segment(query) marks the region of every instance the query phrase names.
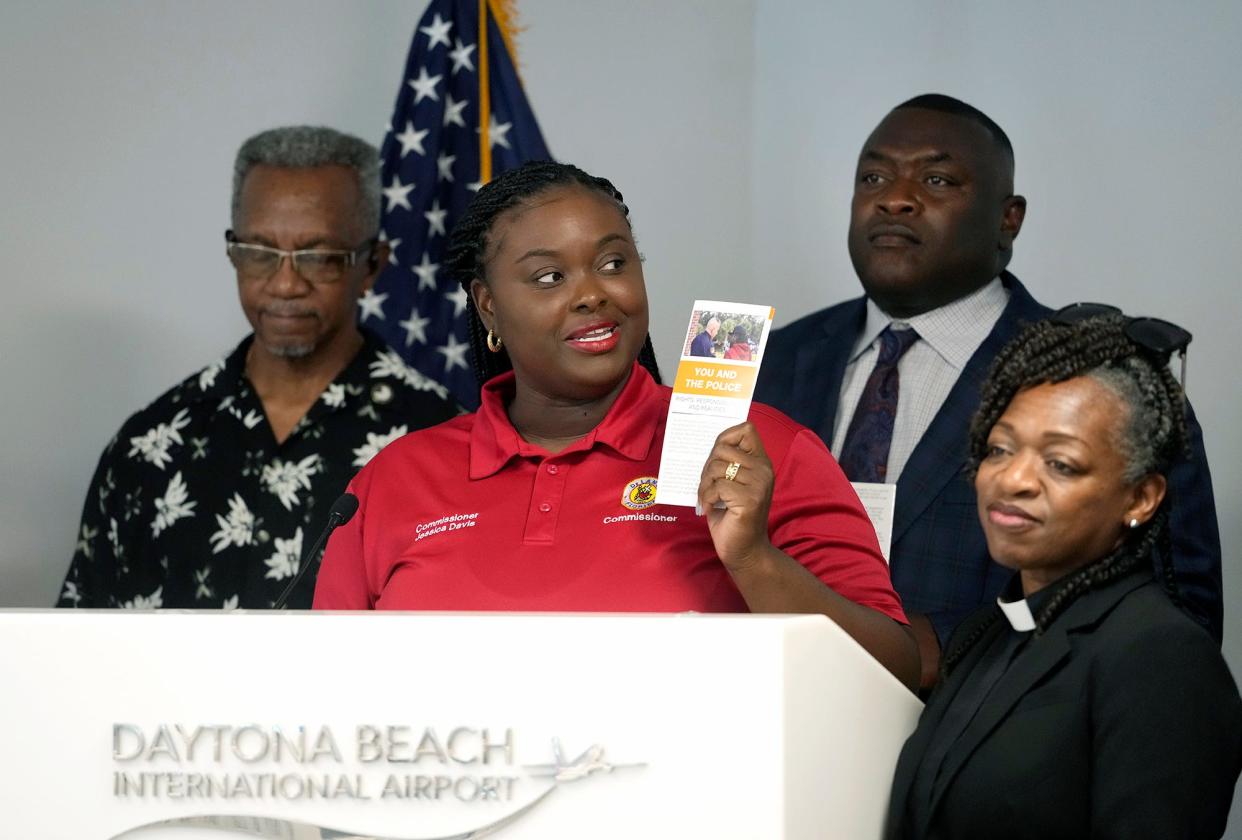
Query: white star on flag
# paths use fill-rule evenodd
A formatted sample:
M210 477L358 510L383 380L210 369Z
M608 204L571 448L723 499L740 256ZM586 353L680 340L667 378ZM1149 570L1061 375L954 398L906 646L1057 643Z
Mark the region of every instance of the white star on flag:
M455 124L464 128L466 125L462 112L469 104L469 100L455 101L450 93L446 93L446 98L443 122L443 126L446 127L451 124Z
M433 201L432 209L423 213L428 222L429 226L428 238L429 240L437 234L446 235L445 220L447 214L447 210L441 208L438 198Z
M446 299L450 300L454 305L454 317L460 316L466 307L468 297L465 289L458 285L454 291L445 294Z
M455 39L456 49L450 51L450 56L453 62L452 73L455 75L458 71L464 67L472 72L475 68L469 55L476 49L476 45L464 45L460 39Z
M397 249L403 240L400 238L395 238L391 240L387 240L384 236L380 238L389 243L389 255L388 262L392 265L398 265L399 263L396 254Z
M429 130L416 131L412 123L407 121L405 130L401 134L395 135L395 139L400 143L402 148L401 155L403 158L409 151L414 151L420 155L426 154L422 143L423 139L429 132Z
M418 78L407 81L408 86L414 90L416 95L415 104L419 103L425 98L429 98L434 101L439 101L439 96L435 89L436 85L443 79L442 75L429 76L426 67L421 67Z
M445 356L445 373L451 371L454 367L459 366L464 369L468 369L465 358L465 354L469 348L469 344L459 342L454 334L450 332L447 336L447 343L436 348L437 351Z
M382 321L385 317L382 307L383 303L389 297L388 293L376 293L371 289L367 289L362 298L359 299L359 310L360 316L359 320L364 321L368 318L373 316Z
M427 344L426 329L431 319L419 316L419 311L416 306L412 311L409 319L400 321L399 325L406 333L405 343L408 348L415 340L423 344Z
M438 180L446 180L450 182L454 181L452 173L452 165L456 160L456 156L447 154L442 152L437 158L438 176Z
M408 198L409 193L415 189L415 184L411 182L407 185L402 184L398 176L394 174L391 185L383 189L383 193L388 202L387 211L391 213L395 207L400 206L412 211L412 207Z
M439 267L439 263L431 263L428 253L424 253L420 264L411 267L411 269L419 278L419 291L428 288L434 291L436 287L436 274Z
M429 26L420 27L420 31L429 36L429 42L428 49L433 49L436 45L441 43L446 47L450 46L448 34L452 26L452 21L445 22L437 13Z
M512 127L512 122L500 123L493 112L489 118L489 144L492 148L498 144L508 150L510 146L506 136ZM481 128L475 130L481 134Z

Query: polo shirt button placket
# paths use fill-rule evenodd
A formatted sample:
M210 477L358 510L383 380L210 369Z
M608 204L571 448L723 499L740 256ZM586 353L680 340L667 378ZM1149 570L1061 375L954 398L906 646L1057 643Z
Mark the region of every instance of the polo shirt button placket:
M566 465L546 462L539 465L535 471L524 535L524 542L549 544L554 543L565 484L569 471Z

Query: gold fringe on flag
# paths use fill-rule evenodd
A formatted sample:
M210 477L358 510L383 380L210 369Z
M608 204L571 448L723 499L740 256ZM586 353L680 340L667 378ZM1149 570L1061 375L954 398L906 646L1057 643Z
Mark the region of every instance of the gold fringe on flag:
M491 112L490 103L490 82L488 36L488 12L496 23L515 71L519 70L515 41L518 30L516 0L479 0L479 89L480 159L480 184L487 184L492 179L492 163L490 133Z
M492 176L491 144L489 133L491 119L490 106L490 75L488 49L488 0L479 0L479 24L478 28L479 66L479 89L480 185L489 183Z
M519 26L516 0L487 0L493 16L504 41L511 60L517 70L519 67L518 56L516 46L516 36L523 28Z

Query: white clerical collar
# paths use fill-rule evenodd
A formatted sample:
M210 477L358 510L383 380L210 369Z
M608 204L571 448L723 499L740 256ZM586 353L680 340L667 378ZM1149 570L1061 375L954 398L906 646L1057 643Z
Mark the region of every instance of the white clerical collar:
M998 596L997 603L1013 629L1019 632L1027 632L1032 631L1037 627L1026 598L1022 598L1018 600L1009 602L1004 601L1002 596Z

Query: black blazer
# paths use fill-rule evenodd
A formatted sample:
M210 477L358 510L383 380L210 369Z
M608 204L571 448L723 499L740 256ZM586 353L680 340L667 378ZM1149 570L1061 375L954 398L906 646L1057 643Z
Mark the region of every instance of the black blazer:
M1016 277L1006 272L1000 276L1011 297L993 330L974 354L909 459L897 484L890 563L893 584L907 610L928 614L943 644L957 624L984 604L993 601L1011 574L991 561L977 513L973 483L964 470L967 462L969 425L978 406L981 387L999 350L1028 325L1045 317L1052 311L1034 299ZM830 447L844 369L866 318L866 298L857 298L809 315L770 334L754 399L774 406L816 432ZM1219 642L1222 630L1221 554L1212 488L1199 425L1187 407L1193 457L1180 462L1169 472L1174 573L1186 603Z
M1242 699L1213 639L1174 606L1150 576L1139 571L1083 595L1017 656L945 760L943 774L933 792L929 823L908 825L906 806L914 776L930 738L963 685L978 673L988 646L999 634L1013 632L1000 617L931 696L914 733L903 748L896 770L885 838L1036 839L1114 838L1163 840L1217 838L1223 833L1242 759ZM993 606L971 616L955 634L949 649L998 608Z

